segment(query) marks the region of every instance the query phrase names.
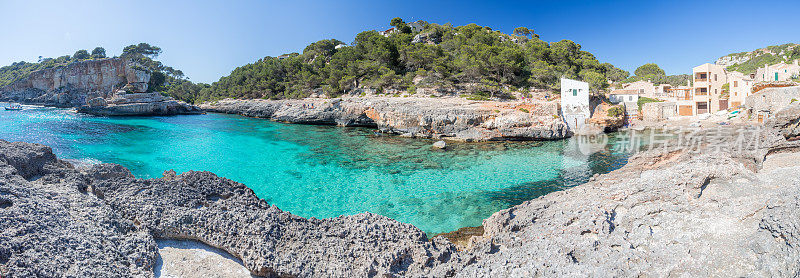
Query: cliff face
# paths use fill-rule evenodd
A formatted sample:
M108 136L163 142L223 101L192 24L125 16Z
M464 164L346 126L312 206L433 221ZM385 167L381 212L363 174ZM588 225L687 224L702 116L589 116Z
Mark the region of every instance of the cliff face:
M423 138L448 138L467 141L482 141L506 139L535 140L547 140L565 138L569 136L566 125L558 117L558 106L555 102L539 103L503 103L470 101L462 98L425 98L356 97L337 99L271 100L224 100L214 104L200 105L204 110L262 118L291 123L376 127L383 132Z
M14 82L0 89L0 100L61 107L78 107L86 104L87 100L98 97L106 98L113 90L129 84L139 92L146 91L150 76L149 72L139 69L128 61L118 58L109 58L111 59L92 60L73 63L69 65L32 72L28 77Z

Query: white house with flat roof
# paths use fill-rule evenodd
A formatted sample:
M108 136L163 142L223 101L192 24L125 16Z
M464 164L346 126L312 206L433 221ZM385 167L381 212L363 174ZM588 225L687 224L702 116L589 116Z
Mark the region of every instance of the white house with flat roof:
M583 127L587 119L591 118L589 96L589 84L585 82L563 78L561 78L561 109L562 117L571 131L577 130Z

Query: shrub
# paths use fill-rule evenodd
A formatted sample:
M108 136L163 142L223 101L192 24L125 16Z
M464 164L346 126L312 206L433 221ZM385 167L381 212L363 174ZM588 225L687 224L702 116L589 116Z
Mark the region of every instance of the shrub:
M624 116L624 109L622 106L618 105L611 107L607 112L607 116L610 117L621 117L623 114Z
M644 97L639 97L637 103L639 111L641 111L643 106L645 103L662 102L662 101L650 98Z

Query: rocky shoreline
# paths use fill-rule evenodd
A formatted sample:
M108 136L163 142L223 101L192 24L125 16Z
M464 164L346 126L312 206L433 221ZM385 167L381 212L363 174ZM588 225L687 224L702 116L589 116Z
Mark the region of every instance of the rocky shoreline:
M371 213L325 219L306 219L281 210L260 199L246 186L206 172L188 172L178 175L168 170L161 179L136 179L120 165L104 164L81 168L57 159L48 146L0 141L0 277L56 276L151 277L158 252L155 239L196 240L232 254L254 275L290 277L365 277L388 276L429 277L638 276L793 276L800 275L800 164L800 141L796 141L800 104L795 104L744 142L760 142L747 148L718 152L720 138L734 148L743 136L710 128L693 134L712 141L697 141L690 149L679 144L636 154L622 169L595 177L586 184L549 194L494 214L483 222L483 235L471 237L461 252L443 237L428 238L420 229Z
M551 140L567 138L571 135L565 123L559 119L558 102L505 102L473 101L458 97L438 98L410 97L345 97L336 99L327 99L313 98L293 100L236 100L230 99L199 105L205 111L241 115L249 117L263 118L286 123L373 127L385 133L422 138L437 138L466 141L517 140Z
M65 108L77 108L79 112L102 116L154 116L188 114L200 114L204 112L195 106L164 96L157 92L148 92L148 84L151 77L150 73L131 61L119 58L92 60L77 62L64 66L34 71L27 76L8 85L0 88L0 101Z

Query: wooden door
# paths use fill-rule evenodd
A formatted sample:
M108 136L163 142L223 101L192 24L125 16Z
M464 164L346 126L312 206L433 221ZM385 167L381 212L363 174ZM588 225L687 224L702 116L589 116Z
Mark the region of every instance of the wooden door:
M679 115L682 116L692 116L693 114L693 110L691 105L681 105L679 108Z
M728 110L728 100L719 99L719 110Z

